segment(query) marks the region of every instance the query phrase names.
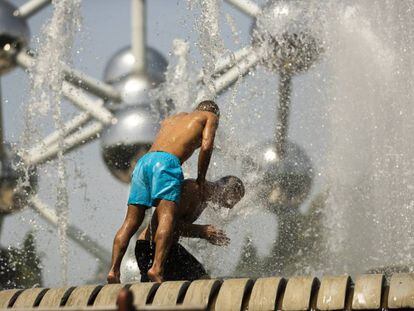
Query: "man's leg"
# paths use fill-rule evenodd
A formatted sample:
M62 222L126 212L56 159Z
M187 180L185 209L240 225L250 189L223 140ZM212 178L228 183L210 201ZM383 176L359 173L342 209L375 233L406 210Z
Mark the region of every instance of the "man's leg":
M140 271L141 277L141 282L148 282L150 281L147 274L148 270L152 267L151 266L153 255L153 246L150 241L144 240L137 240L135 250L135 255L138 266Z
M108 274L107 279L108 283L120 283L120 268L122 259L127 249L129 242L131 238L137 231L141 225L144 219L145 215L146 207L142 205L137 205L129 204L126 216L124 221L121 227L117 232L114 239L112 253L112 261L111 268Z
M169 250L173 239L175 220L175 216L177 207L175 202L164 200L160 200L158 205L155 211L157 218L158 222L158 226L155 234L154 241L156 246L155 251L154 261L152 266L148 272L148 276L152 282L163 282L162 274L163 276L164 263Z
M185 280L192 281L198 279L205 278L209 278L209 276L202 264L190 253L182 246L178 242L171 247L171 248L165 268L165 280Z

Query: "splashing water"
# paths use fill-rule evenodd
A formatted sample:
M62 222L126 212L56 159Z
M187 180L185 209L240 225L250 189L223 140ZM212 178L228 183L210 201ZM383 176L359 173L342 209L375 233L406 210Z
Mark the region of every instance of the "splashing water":
M175 39L173 42L173 51L174 59L169 63L165 75L166 81L156 88L150 91L150 95L154 102L157 102L160 107L161 108L155 107L154 111L162 111L164 115L170 111L170 101L174 104L173 112L180 112L187 111L190 107L196 96L196 92L197 88L195 82L196 81L193 73L189 67L189 43L180 39Z
M203 69L204 98L208 99L215 98L214 87L212 84L212 78L216 62L226 51L224 42L221 36L219 19L221 2L217 0L196 0L201 10L201 14L196 23L196 27L198 31L198 48L202 58Z
M39 42L41 44L37 52L38 56L35 64L30 73L31 83L31 100L26 108L26 128L23 141L29 142L33 142L33 134L30 132L35 128L34 119L39 116L45 116L51 112L56 130L62 128L63 122L61 110L63 74L63 63L71 64L71 51L73 47L75 33L79 30L81 22L80 19L80 0L56 0L52 2L54 8L53 15L43 28ZM62 272L61 276L63 285L67 283L68 263L68 245L66 233L68 220L68 197L66 181L67 179L66 167L63 156L63 152L59 151L57 158L57 176L58 180L57 187L56 209L58 217L58 231L60 252L62 259ZM61 150L63 149L64 137L59 137L58 144Z
M414 5L407 1L375 1L368 3L352 1L346 4L336 3L336 11L327 10L326 30L323 34L328 46L326 60L328 66L327 79L327 96L330 100L326 107L330 122L329 129L331 141L325 170L330 188L327 210L328 245L331 256L331 268L339 273L347 269L351 272L359 272L380 266L399 265L413 266L414 262L409 248L414 243L413 225L414 171L412 137L414 111L412 101L414 94L412 86L413 76L412 50L414 39L412 16Z
M325 131L326 152L320 156L327 158L320 169L323 181L322 190L329 188L327 199L321 204L323 220L320 224L326 242L318 246L327 256L318 255L323 262L319 267L309 259L295 264L296 271L327 273L360 273L372 268L393 265L413 266L413 258L410 250L414 243L412 220L414 216L414 164L412 160L414 153L412 142L414 107L411 103L414 97L414 65L413 61L414 31L412 16L414 5L408 1L339 1L295 1L306 13L308 30L323 44L323 51L318 62L304 74L315 80L318 100L322 107L320 113L325 114L329 124ZM254 214L254 209L265 205L259 194L254 192L254 187L263 182L260 170L248 175L242 174L246 164L242 161L248 142L239 143L228 135L234 119L223 114L224 119L219 126L226 135L217 137L217 143L223 146L216 165L212 163L210 177L230 171L236 175L253 178L246 181L248 192L233 212L217 216L207 212L203 220L230 228L237 217L245 219ZM207 75L222 45L213 42L218 38L206 35L208 31L201 26L199 44L203 58L203 70ZM303 28L303 19L299 18L299 25L285 24L271 24L272 41L276 34ZM207 264L209 258L236 257L236 248L225 250L205 251L206 255L201 254ZM211 266L225 266L217 269L229 273L228 260L218 259ZM225 103L230 105L230 113L246 109L240 102ZM307 247L298 250L297 257L311 257ZM206 18L209 7L205 7L202 16ZM237 120L239 126L245 125L245 119ZM197 245L197 251L203 248ZM303 13L293 12L299 16ZM262 232L263 237L269 233ZM257 231L263 230L256 226Z

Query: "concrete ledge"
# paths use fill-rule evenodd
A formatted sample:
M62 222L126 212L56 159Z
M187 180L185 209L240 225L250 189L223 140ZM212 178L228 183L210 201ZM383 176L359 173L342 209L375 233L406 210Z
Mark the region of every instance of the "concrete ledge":
M318 278L307 276L303 277L297 276L286 280L279 277L260 278L256 280L246 279L206 280L166 282L161 284L151 283L118 284L112 285L92 285L68 288L56 288L52 289L36 288L21 290L8 290L0 291L0 311L13 309L23 311L55 311L62 310L127 311L152 310L247 310L251 311L272 310L292 311L313 309L322 311L333 310L401 310L414 309L414 274L402 273L391 276L389 286L382 274L367 274L356 277L354 284L348 275L336 276L324 276L320 282ZM122 295L127 293L130 308L122 309L116 304Z
M346 275L342 276L324 276L321 281L317 299L317 310L341 310L345 309L346 299L347 292L350 285L350 277Z

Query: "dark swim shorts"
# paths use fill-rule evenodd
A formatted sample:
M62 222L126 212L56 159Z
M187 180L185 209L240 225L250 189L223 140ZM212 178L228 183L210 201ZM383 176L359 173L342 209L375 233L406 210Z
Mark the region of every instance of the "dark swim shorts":
M182 280L187 280L191 281L202 278L208 277L208 275L202 264L182 246L178 243L173 243L167 256L164 266L164 274L163 276L165 281ZM150 241L144 240L137 240L135 250L136 259L141 273L141 282L148 282L150 281L147 275L148 270L151 268L154 256L155 248L155 244L150 245Z
M176 156L166 152L158 151L150 152L145 155L137 162L132 175L128 204L144 205L148 208L156 206L157 201L162 199L178 203L180 198L183 179L184 179L180 161Z

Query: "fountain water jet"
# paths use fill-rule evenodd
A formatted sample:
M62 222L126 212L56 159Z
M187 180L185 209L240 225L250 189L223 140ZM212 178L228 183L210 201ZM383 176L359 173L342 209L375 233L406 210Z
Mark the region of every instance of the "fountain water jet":
M360 272L378 266L393 264L413 266L413 260L410 249L414 241L412 226L414 189L413 164L414 149L410 143L413 130L412 120L414 113L412 102L413 65L408 52L414 45L412 28L407 26L412 24L413 4L407 1L377 1L369 4L350 1L326 8L326 29L322 34L327 45L326 62L327 66L326 99L332 102L326 106L329 123L330 142L328 152L328 160L324 169L330 187L326 222L331 260L329 268L336 271Z
M35 127L33 122L37 114L46 115L51 109L55 127L59 129L63 127L63 122L61 112L62 90L62 86L64 78L64 67L62 63L70 63L71 51L74 41L74 36L80 27L80 0L63 0L61 1L53 1L54 9L53 16L43 31L44 42L39 48L37 61L32 69L31 76L32 83L31 92L31 100L26 109L26 129L23 135L23 144L27 145L34 140L32 131ZM64 142L64 137L60 136L58 140L59 148L57 166L57 176L58 180L57 187L56 210L58 217L58 231L60 252L62 259L61 279L63 284L67 284L68 262L68 245L67 241L68 213L67 173L62 151Z

